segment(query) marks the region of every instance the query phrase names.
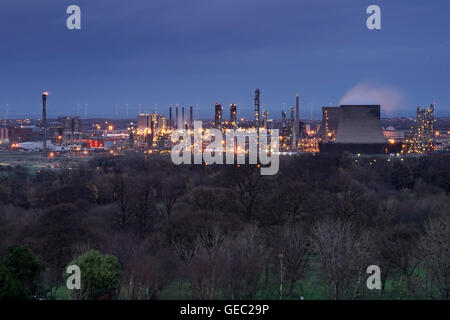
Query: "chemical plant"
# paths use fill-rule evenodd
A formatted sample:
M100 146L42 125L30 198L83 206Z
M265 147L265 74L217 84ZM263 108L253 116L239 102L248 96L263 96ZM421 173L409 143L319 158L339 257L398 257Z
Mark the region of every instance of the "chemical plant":
M261 129L270 135L273 129L279 129L279 138L280 154L292 155L298 153L325 153L340 154L345 152L357 155L385 154L390 155L417 155L438 152L447 152L450 148L450 131L435 130L435 105L425 108L417 108L417 119L407 119L412 124L408 130L395 128L391 125L382 126L381 105L342 105L334 107L323 107L321 122L312 120L300 119L300 95L296 93L295 102L288 110L282 110L280 119L271 118L268 108L261 110L261 91L257 88L254 93L253 119L238 118L238 104L231 103L226 111L220 102L212 106L213 120L203 121L203 129L214 128L225 134L233 130L244 132L256 131L257 137ZM46 91L42 95L42 118L36 120L8 121L4 120L0 130L0 148L9 153L40 153L45 158L88 158L97 154L107 154L111 156L119 156L129 152L140 152L146 154L169 154L174 142L171 137L174 130L185 129L194 131L194 113L193 106L186 107L169 106L167 115L155 112L138 114L136 121L122 120L89 119L81 120L79 116L67 116L49 120L47 116L47 99L51 97Z

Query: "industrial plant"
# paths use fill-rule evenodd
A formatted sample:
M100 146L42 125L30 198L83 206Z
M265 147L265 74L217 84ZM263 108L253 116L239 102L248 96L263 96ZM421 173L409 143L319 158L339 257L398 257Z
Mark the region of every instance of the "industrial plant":
M346 105L322 107L322 121L300 118L300 94L296 93L294 102L290 108L281 111L281 117L276 119L267 107L261 110L261 90L256 89L254 93L253 118L247 119L238 117L238 103L231 103L226 109L219 101L212 106L212 120L203 121L204 129L213 128L220 130L224 134L233 130L245 133L254 130L258 135L261 129L270 135L272 130L279 129L279 155L292 155L304 153L317 153L365 155L408 155L412 156L437 152L447 152L450 148L450 131L436 129L435 108L433 104L426 108L417 108L417 119L407 119L411 127L397 129L391 124L383 124L381 117L382 105ZM103 154L110 156L121 156L129 152L139 152L147 155L170 154L174 142L171 138L173 131L181 129L194 130L194 106L188 106L186 111L185 106L169 105L168 115L154 111L150 113L138 113L135 121L128 120L80 119L80 116L66 116L55 119L47 119L47 99L52 98L46 91L42 95L42 118L35 120L27 119L14 122L4 120L0 129L0 147L13 153L40 153L43 158L61 158L82 159Z

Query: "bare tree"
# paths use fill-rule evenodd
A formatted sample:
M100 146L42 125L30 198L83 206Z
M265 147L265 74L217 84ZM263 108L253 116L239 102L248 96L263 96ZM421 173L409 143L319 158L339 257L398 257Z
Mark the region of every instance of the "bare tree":
M170 255L166 252L161 252L158 255L150 254L144 250L139 250L132 259L124 273L123 280L122 290L125 299L132 300L159 300L161 292L172 279L175 272L175 265Z
M199 245L197 254L193 258L189 266L189 270L188 274L190 279L192 294L193 298L204 300L211 300L217 298L219 294L218 290L220 283L222 280L224 268L227 256L227 251L229 247L229 240L220 228L216 226L204 233L199 235L198 241Z
M359 287L362 283L362 277L368 265L368 260L371 250L371 233L358 231L350 222L338 223L330 218L317 224L313 231L314 248L318 257L318 269L328 288L329 298L337 299L346 298L355 298Z
M425 233L421 238L419 244L420 252L422 255L423 267L429 281L429 287L426 282L421 285L432 299L444 299L449 300L450 296L450 218L448 214L443 215L428 222L425 229Z
M131 180L127 174L116 175L112 180L113 188L113 197L119 209L116 215L114 216L116 224L121 228L125 228L130 223L133 212L132 207L132 203L131 199L133 195L131 185L132 187Z
M161 204L159 212L164 217L165 221L169 221L172 216L174 207L181 196L185 193L186 187L185 181L181 177L175 176L165 177L163 181L162 180L160 184L159 197Z
M136 182L133 186L133 194L135 202L134 207L134 213L136 224L137 229L140 235L140 236L144 236L147 232L151 231L154 226L154 217L156 209L155 206L155 199L154 188L151 178L145 175L137 179Z
M279 235L278 253L282 255L282 260L284 268L285 278L287 282L287 293L290 297L294 295L294 290L300 279L304 277L307 270L310 264L310 256L309 235L304 228L296 225L284 227Z
M261 286L261 277L264 267L264 262L266 255L257 227L253 226L247 228L231 241L227 254L225 274L223 278L225 292L227 297L231 299L255 299L257 293Z
M233 181L238 190L239 194L239 198L241 203L245 209L244 216L247 221L252 219L255 207L262 188L261 183L260 185L261 177L260 172L258 167L254 165L244 165L246 166L234 167L230 168L230 177Z

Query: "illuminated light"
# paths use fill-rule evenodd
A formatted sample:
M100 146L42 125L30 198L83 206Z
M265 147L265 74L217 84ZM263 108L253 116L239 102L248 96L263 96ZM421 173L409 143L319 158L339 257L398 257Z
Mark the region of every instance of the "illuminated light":
M53 152L49 154L49 158L54 158L54 153Z
M111 131L113 130L113 126L111 125L107 128Z
M49 94L49 92L47 91L45 92L43 92L42 95L44 96L48 96Z

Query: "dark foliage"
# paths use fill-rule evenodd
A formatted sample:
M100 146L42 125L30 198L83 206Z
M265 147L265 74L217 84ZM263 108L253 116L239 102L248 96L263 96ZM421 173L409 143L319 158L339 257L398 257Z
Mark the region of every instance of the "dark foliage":
M57 289L64 285L62 275L69 262L93 249L116 257L122 270L119 288L109 289L108 298L140 299L183 298L215 299L297 298L301 295L307 298L357 299L375 297L449 299L448 266L450 200L450 157L445 155L397 158L306 155L282 158L279 173L274 176L260 176L258 167L249 165L235 166L175 166L168 158L156 156L147 160L138 154L121 158L97 159L70 170L44 171L34 175L22 168L12 168L0 180L0 299L25 299L37 294L47 298L56 298ZM374 293L365 289L366 267L372 264L380 266L382 273L382 290Z

